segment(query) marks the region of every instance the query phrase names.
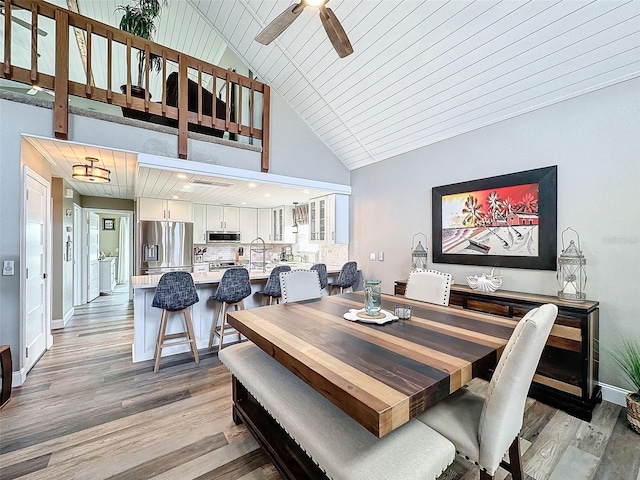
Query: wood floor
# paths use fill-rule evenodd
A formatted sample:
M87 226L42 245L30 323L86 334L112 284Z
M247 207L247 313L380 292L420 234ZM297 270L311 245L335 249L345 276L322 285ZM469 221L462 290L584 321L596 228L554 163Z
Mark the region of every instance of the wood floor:
M29 374L24 385L15 389L8 405L0 411L0 480L17 478L34 479L210 479L275 480L281 477L245 428L232 424L230 407L230 375L214 353L201 350L199 366L194 363L190 354L163 359L159 373L153 374L153 362L131 363L132 323L132 306L124 293L99 298L87 306L79 308L64 330L54 334L54 347L46 353ZM598 406L592 422L586 423L536 401L529 401L522 432L525 468L528 479L574 480L591 479L640 480L640 437L627 427L624 409L606 402ZM478 479L478 469L459 459L439 479ZM473 388L480 391L486 388L486 382L474 381ZM503 471L496 478L507 478Z

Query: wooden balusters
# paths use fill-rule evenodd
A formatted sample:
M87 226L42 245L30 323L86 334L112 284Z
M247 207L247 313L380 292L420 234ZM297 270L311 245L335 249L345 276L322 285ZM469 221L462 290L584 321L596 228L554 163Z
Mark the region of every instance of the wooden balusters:
M178 97L178 158L187 159L188 128L188 73L187 64L182 53L179 57Z
M11 65L11 24L12 26L11 17L11 0L5 0L4 25L4 76L7 78L11 78L12 74Z
M54 102L54 134L56 138L68 140L68 106L69 84L69 15L68 11L61 9L56 9L55 13L56 31L56 54L54 88L55 95Z

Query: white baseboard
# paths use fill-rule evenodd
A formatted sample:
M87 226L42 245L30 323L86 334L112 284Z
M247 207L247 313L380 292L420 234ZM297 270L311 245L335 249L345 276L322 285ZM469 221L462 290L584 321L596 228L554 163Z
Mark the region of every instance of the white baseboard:
M601 386L602 392L602 397L605 401L622 406L626 406L626 401L625 397L630 391L611 385L600 382L597 383Z
M22 386L26 379L26 373L24 368L20 369L22 370L12 372L12 388L15 387Z
M73 317L74 313L74 308L71 308L64 316L62 319L53 319L51 323L51 329L53 330L57 329L61 329L65 327L69 320Z

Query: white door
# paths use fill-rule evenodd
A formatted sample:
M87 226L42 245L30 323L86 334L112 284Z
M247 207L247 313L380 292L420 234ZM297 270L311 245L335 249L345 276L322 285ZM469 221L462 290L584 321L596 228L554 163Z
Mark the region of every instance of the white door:
M25 371L29 371L45 351L50 328L50 284L48 276L49 260L48 255L49 227L50 184L32 171L26 168L25 231L24 266L24 319Z
M82 208L78 205L74 203L73 250L73 303L75 307L82 304L82 233Z
M89 302L98 297L100 292L99 283L99 238L100 232L99 228L100 218L98 214L94 213L88 213L88 243L89 247L88 256L89 271L88 280L88 302Z

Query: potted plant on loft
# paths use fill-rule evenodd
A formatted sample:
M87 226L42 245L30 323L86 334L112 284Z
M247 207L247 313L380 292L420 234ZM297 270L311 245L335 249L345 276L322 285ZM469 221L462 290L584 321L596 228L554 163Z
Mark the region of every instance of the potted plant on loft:
M135 0L130 4L117 6L117 10L124 12L119 24L119 28L124 31L151 41L156 29L155 23L160 15L162 7L167 5L167 0ZM144 50L139 50L137 55L138 59L137 70L137 81L135 85L131 85L132 95L139 98L144 98L145 94L145 90L142 85L143 84L145 61L145 54ZM151 54L149 61L151 70L159 72L162 66L160 57ZM122 93L126 93L127 85L122 85L121 88Z
M619 367L623 376L629 383L633 387L634 391L626 395L627 413L627 417L629 424L634 431L640 434L640 338L630 339L622 339L617 347L611 351L611 355Z

